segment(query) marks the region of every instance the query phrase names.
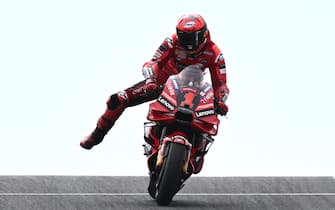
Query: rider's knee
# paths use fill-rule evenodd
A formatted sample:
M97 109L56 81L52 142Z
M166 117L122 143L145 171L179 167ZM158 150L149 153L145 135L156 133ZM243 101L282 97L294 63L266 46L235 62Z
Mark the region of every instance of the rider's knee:
M127 104L129 100L128 94L124 91L121 91L115 94L111 95L107 102L107 105L108 109L113 110L117 108L121 105L123 105L123 106Z

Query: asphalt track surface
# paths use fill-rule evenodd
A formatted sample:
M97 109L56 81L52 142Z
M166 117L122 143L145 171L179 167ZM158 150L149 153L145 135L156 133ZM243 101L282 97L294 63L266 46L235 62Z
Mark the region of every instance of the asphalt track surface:
M298 210L335 210L335 179L331 177L201 177L195 176L186 181L186 185L174 198L170 205L166 207L157 206L156 202L146 192L148 177L133 177L93 176L0 176L0 210L47 210L51 209L60 210L65 209L78 210L137 209L149 210L154 209L225 209L252 209L259 210L268 209L275 210L279 209Z

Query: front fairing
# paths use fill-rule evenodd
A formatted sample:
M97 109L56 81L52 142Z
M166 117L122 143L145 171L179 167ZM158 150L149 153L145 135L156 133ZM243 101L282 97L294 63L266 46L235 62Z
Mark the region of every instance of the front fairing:
M183 78L177 75L169 77L161 94L156 101L150 104L149 111L147 118L148 120L168 124L178 123L186 125L201 132L207 133L211 135L216 135L219 123L220 122L214 110L213 99L214 101L214 95L212 87L209 83L202 83L197 85L191 84L184 84Z

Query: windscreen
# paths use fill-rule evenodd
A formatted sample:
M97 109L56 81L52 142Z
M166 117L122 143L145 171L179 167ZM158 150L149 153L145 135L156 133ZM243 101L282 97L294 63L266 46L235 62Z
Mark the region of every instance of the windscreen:
M185 86L189 87L193 87L201 89L204 85L205 84L204 79L203 72L201 68L199 66L195 65L191 65L182 70L182 72L177 76L176 80L181 87L185 87Z

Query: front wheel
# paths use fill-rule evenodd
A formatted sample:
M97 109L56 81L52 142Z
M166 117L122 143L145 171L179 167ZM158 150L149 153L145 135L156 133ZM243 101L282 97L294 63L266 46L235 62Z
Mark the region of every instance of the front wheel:
M186 146L181 144L175 143L169 143L168 147L167 155L162 166L158 179L157 192L156 200L159 205L168 205L171 201L173 197L179 190L182 183L182 179L184 175L183 168L186 158L187 154L187 150Z

